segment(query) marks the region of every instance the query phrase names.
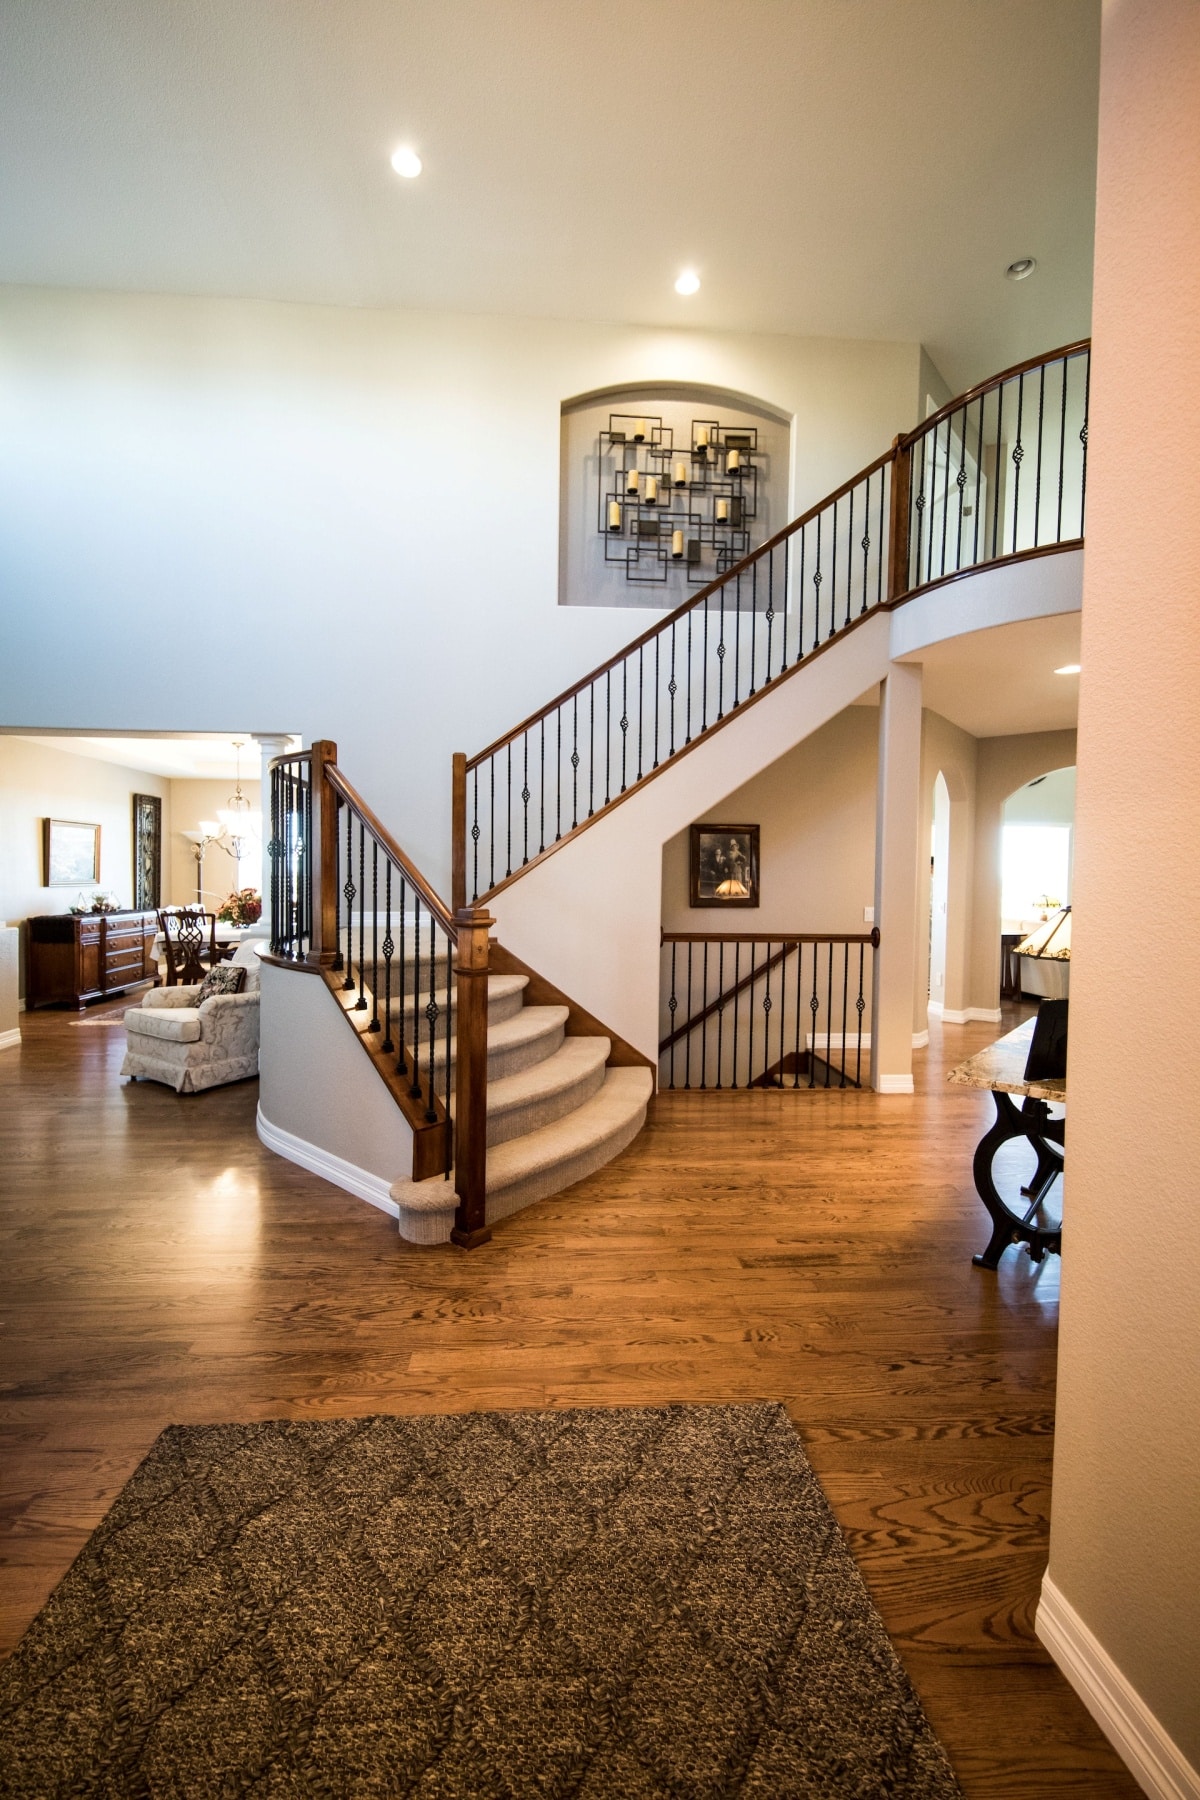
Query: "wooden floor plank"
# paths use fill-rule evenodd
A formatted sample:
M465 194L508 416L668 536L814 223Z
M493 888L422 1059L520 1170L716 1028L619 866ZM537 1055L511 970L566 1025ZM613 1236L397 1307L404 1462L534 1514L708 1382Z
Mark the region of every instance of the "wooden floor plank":
M0 1054L4 1359L0 1520L4 1554L0 1648L6 1654L166 1423L500 1408L778 1399L788 1407L891 1634L972 1800L1137 1799L1137 1788L1035 1640L1032 1623L1048 1536L1059 1267L1010 1252L994 1276L970 1265L989 1234L969 1176L974 1145L991 1117L988 1096L944 1086L944 1070L997 1035L988 1026L935 1027L913 1097L850 1092L659 1095L644 1134L610 1170L505 1222L478 1252L404 1246L388 1218L266 1152L254 1134L254 1082L184 1099L157 1085L121 1083L122 1032L72 1029L70 1015L42 1011L23 1019L23 1047Z

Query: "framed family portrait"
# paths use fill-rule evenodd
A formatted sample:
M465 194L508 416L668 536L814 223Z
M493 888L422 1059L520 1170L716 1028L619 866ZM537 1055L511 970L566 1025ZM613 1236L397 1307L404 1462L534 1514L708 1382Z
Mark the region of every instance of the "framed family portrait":
M43 823L44 885L48 887L78 887L98 883L100 878L100 824L45 819Z
M690 827L690 906L695 907L759 907L759 825L703 823Z

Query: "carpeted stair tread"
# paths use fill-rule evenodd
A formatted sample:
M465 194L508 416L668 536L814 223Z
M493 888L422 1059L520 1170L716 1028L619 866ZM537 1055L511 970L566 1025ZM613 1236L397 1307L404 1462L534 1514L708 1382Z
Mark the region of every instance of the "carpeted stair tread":
M489 975L488 985L489 1025L499 1023L513 1016L522 1009L524 991L528 984L528 976L517 974ZM364 990L368 1003L365 1009L355 1010L358 992L356 983L354 991L345 990L342 1003L352 1023L361 1031L365 1031L372 1015L371 1006L372 989L368 982ZM440 1014L439 1027L444 1037L447 988L435 989L433 997ZM428 990L423 988L417 994L415 1009L422 1021L422 1033L425 1029L424 1011L429 999ZM410 1022L414 1011L414 1001L410 985L404 992L403 1014L406 1025ZM392 988L393 1017L400 1007L399 975L394 968ZM383 988L381 983L380 998L382 1003Z
M560 1119L589 1099L602 1085L611 1044L607 1037L566 1037L554 1054L512 1075L488 1083L488 1145L493 1147Z

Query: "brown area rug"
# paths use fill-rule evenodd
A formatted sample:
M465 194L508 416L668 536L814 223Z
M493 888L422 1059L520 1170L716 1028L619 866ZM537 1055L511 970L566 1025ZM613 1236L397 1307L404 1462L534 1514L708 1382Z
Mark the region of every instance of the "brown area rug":
M774 1405L507 1413L170 1428L162 1434L0 1674L0 1793L16 1796L420 1796L424 1799L689 1800L701 1796L946 1800L961 1793L896 1656L783 1408Z

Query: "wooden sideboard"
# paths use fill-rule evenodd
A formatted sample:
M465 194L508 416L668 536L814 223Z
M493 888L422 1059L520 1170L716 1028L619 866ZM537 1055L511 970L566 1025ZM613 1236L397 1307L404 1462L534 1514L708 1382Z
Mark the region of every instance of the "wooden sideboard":
M26 921L26 1009L57 1003L70 1003L82 1009L86 1002L157 980L158 972L153 950L158 918L153 910L100 914L61 914L32 917Z

